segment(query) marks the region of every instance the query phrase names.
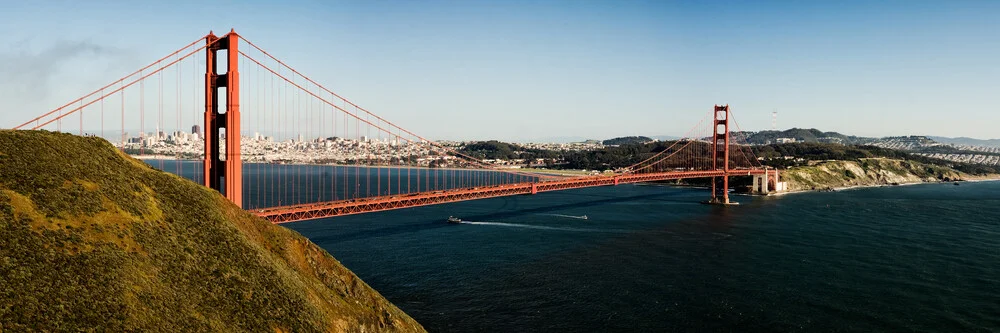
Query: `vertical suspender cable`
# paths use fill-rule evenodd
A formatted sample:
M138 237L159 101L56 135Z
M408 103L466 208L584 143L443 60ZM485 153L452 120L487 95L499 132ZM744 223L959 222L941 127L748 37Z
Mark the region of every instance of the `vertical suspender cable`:
M101 100L101 138L106 140L105 136L104 125L104 108L105 100L103 97ZM104 96L104 92L103 94L104 89L102 87L101 91L101 95Z
M162 138L160 136L160 132L165 124L163 122L163 76L162 71L157 74L159 82L158 85L158 108L157 131L156 135L158 143ZM164 171L164 161L162 157L159 157L159 169Z
M144 137L145 136L144 129L144 84L145 80L143 78L140 82L140 96L139 100L140 116L140 130L139 134L140 142L140 155L144 155L144 151L145 145L147 141ZM140 77L144 76L140 70Z
M125 141L126 135L124 129L125 102L124 82L122 82L122 88L119 93L121 94L121 119L120 117L121 123L121 148L124 153L125 146Z

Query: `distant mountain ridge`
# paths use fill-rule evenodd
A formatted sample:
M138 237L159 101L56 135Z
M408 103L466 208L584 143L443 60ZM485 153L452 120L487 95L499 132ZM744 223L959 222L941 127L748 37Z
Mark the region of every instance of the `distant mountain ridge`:
M890 136L879 138L848 135L832 131L827 132L814 128L792 128L785 130L777 131L773 130L732 132L735 136L747 138L748 143L755 144L761 144L776 143L777 138L788 138L793 139L797 142L830 142L846 144L868 144ZM938 143L972 146L993 147L1000 147L1000 139L978 139L965 137L924 136ZM553 137L528 140L522 142L546 143L560 143L583 142L589 139L581 136L567 136L565 137ZM678 136L664 135L654 136L629 136L606 139L601 141L609 141L632 137L639 137L662 141L668 141L680 139Z
M1000 147L1000 139L988 139L984 140L965 137L957 137L953 138L949 137L929 136L927 137L939 143L972 146L995 147Z
M775 131L771 130L756 132L738 132L737 135L744 135L747 139L748 143L755 144L764 144L775 143L782 138L793 139L797 142L805 142L809 143L824 142L850 144L860 144L876 140L871 138L846 135L836 132L824 132L814 128L809 129L793 128L782 131Z
M681 139L681 137L668 135L660 135L656 136L652 136L651 138L661 141L671 141Z
M654 141L653 139L648 137L642 136L629 136L625 137L620 137L601 141L603 145L613 145L636 144L636 143L641 144L646 143Z
M569 143L584 142L591 139L586 137L578 136L556 136L550 137L536 138L524 140L517 140L512 142L521 143ZM484 139L479 141L485 141Z

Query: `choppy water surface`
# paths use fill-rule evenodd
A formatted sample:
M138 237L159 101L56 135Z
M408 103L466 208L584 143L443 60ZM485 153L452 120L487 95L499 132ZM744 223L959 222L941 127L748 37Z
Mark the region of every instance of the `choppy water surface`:
M795 194L777 198L734 197L743 204L736 207L717 207L698 204L707 194L707 190L628 185L483 200L286 224L321 245L378 291L432 331L660 331L664 330L899 331L1000 331L1000 186L1000 182L977 183L920 185L835 192ZM468 222L450 225L444 220L451 214Z

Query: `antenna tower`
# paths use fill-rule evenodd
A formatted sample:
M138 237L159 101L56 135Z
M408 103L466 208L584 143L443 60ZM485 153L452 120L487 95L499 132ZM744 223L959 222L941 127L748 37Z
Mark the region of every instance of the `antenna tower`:
M777 117L777 113L778 112L774 111L772 113L772 129L773 131L777 131L776 125Z

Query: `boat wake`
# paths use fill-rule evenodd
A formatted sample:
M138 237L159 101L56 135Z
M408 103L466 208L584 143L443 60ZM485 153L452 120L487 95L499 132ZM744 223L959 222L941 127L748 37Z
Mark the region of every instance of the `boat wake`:
M578 216L559 214L538 214L540 215L558 217L566 218L575 219L587 220L589 218L585 215Z
M521 224L497 222L486 222L466 221L462 221L461 224L478 225L482 225L517 228L531 229L544 230L559 231L582 232L620 233L625 233L630 232L627 230L601 229L570 228L568 227L558 227L542 226Z

